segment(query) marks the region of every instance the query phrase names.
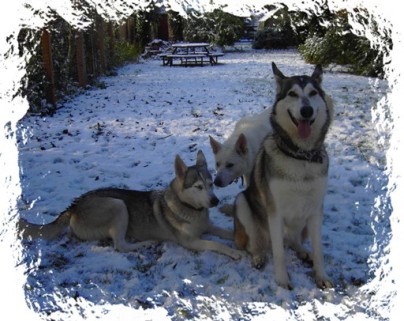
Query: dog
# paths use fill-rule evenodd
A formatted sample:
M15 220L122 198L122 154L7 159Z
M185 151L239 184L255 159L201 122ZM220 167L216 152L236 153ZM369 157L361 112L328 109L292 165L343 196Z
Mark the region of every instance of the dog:
M324 141L333 117L333 102L321 87L323 74L322 66L317 65L311 76L296 76L286 77L273 62L272 67L276 83L276 100L271 111L270 120L272 131L264 140L262 146L257 155L248 187L236 196L234 205L235 211L235 241L237 248L246 250L252 255L252 265L259 269L265 265L267 251L272 248L276 283L285 288L292 289L285 261L284 243L297 252L300 259L312 261L315 274L315 281L318 287L325 288L334 286L324 270L324 262L321 239L321 230L323 218L323 202L327 186L329 159L324 146ZM311 242L312 253L307 252L302 243L307 236Z
M235 259L241 259L241 251L215 241L201 239L202 234L209 233L225 239L233 239L233 232L214 226L209 219L209 208L217 205L219 201L213 191L212 177L208 169L205 156L202 151L198 151L195 165L188 167L177 154L175 161L175 177L166 189L161 191L140 191L111 188L98 189L84 194L76 199L54 222L44 225L37 225L29 223L21 219L18 227L23 238L38 237L53 239L69 226L72 233L78 238L85 241L111 239L116 250L123 252L134 251L151 241L169 241L174 242L190 250L197 251L211 250ZM140 242L128 242L133 239Z
M214 182L217 187L225 187L230 184L238 178L242 177L244 187L248 185L251 172L254 165L255 158L262 142L264 138L268 135L271 130L269 119L270 113L270 109L265 109L263 112L247 117L242 118L237 122L234 130L224 143L217 142L212 136L209 136L211 147L214 155L217 173Z

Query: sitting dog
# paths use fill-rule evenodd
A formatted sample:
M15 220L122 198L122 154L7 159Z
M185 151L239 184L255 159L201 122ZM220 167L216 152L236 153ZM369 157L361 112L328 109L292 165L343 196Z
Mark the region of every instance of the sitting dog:
M324 141L333 116L333 103L321 87L323 73L321 66L317 66L311 76L299 76L285 77L273 62L272 67L276 82L276 99L270 117L272 133L265 138L256 158L249 185L246 190L238 194L235 201L235 242L238 248L247 250L252 256L252 265L260 269L265 265L267 252L272 246L276 282L282 287L292 288L286 268L284 242L297 252L298 256L312 261L315 273L316 284L320 287L332 287L332 283L324 270L324 266L321 239L321 230L323 218L323 201L326 193L329 161L324 145ZM313 251L309 253L301 243L308 235Z

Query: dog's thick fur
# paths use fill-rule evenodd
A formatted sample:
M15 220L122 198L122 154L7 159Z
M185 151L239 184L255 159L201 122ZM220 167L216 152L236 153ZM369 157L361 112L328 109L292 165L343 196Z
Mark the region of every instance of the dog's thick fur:
M221 143L209 135L210 143L215 159L216 168L217 174L213 183L219 187L225 187L239 177L242 177L244 185L248 186L250 176L255 160L257 154L263 140L272 129L269 122L270 110L266 109L261 113L242 118L237 122L234 130L225 142Z
M272 246L276 282L282 287L291 288L285 262L284 242L297 252L299 258L312 260L316 284L320 287L332 287L332 283L328 277L324 269L321 235L323 216L323 201L326 191L329 161L324 145L324 140L332 119L333 111L332 99L326 95L321 86L323 72L321 66L317 66L311 76L299 76L285 77L273 62L272 66L276 82L277 94L270 118L272 133L266 137L256 159L249 186L246 190L237 195L235 203L235 241L238 248L245 249L252 255L252 265L260 269L265 265L267 252ZM307 235L311 243L312 253L308 252L302 244Z
M139 191L110 188L91 191L79 197L52 223L45 225L35 225L20 219L19 228L23 237L41 237L51 239L57 236L69 225L73 234L82 240L98 240L110 238L113 242L114 248L119 251L134 251L151 240L175 242L188 249L197 251L210 250L238 259L241 257L240 251L231 248L223 244L209 240L204 240L200 238L204 233L211 233L223 238L232 239L232 233L212 225L209 219L209 208L217 205L219 201L213 192L212 177L208 170L204 154L200 150L197 155L196 165L188 167L177 154L175 161L175 178L166 190L160 191ZM129 243L128 239L145 242L139 242Z

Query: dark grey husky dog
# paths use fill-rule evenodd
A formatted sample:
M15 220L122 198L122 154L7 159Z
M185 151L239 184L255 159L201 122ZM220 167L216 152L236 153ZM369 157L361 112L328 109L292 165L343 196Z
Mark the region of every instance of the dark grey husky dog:
M196 165L188 167L177 154L175 161L175 178L166 190L160 191L138 191L110 188L91 191L77 198L54 222L44 225L35 225L20 219L19 228L23 237L42 237L50 239L55 237L69 225L73 234L83 240L99 240L108 238L112 239L115 249L119 251L132 251L137 249L146 242L151 240L175 242L188 249L197 251L210 250L227 255L234 259L239 259L241 256L239 251L220 243L199 238L205 233L211 233L223 238L232 239L232 233L212 225L209 219L209 212L208 208L216 206L219 202L213 191L212 177L208 170L206 161L203 151L198 151ZM132 239L145 242L129 243L126 239Z
M323 216L323 201L326 191L329 163L328 156L323 143L332 119L333 111L332 100L326 95L321 86L323 72L321 66L317 66L311 76L299 76L285 77L273 62L272 67L276 82L276 99L269 120L274 131L266 137L256 159L248 188L237 196L235 203L235 241L238 248L245 249L252 254L252 265L260 269L265 264L267 251L272 247L276 281L280 286L291 288L285 262L284 242L297 252L301 258L312 260L315 273L315 281L320 288L333 286L324 269L321 236L321 231ZM313 250L311 254L301 245L307 235Z

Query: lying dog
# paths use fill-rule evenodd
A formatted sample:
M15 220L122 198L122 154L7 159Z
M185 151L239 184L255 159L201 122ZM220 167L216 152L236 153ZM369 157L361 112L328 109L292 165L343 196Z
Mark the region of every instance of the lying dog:
M54 222L44 225L37 225L29 223L21 219L19 223L19 229L23 237L41 237L49 239L54 238L70 225L71 232L81 240L98 240L110 238L116 250L124 252L136 250L146 242L151 240L175 242L188 249L197 251L210 250L229 256L234 259L238 259L242 256L239 251L220 243L199 238L205 233L211 233L223 238L232 239L232 233L212 225L209 219L208 208L216 206L219 201L213 191L212 177L208 170L206 160L203 152L199 150L195 166L187 167L178 154L175 160L175 178L166 190L160 191L138 191L113 188L100 189L88 192L75 200ZM129 243L126 239L132 239L145 242Z

